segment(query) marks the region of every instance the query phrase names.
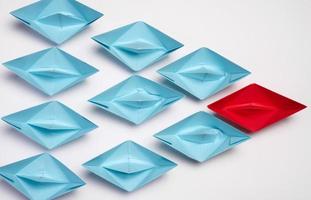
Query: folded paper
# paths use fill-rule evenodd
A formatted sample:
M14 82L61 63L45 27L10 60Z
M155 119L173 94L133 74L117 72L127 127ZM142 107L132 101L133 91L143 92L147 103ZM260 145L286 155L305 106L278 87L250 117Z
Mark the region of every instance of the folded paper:
M70 192L86 184L76 175L71 171L63 164L55 158L47 153L38 155L4 166L0 168L0 177L17 190L23 194L29 199L34 200L49 200L54 199L60 196Z
M182 44L163 33L151 26L143 22L136 22L108 32L96 36L92 38L101 45L105 49L131 69L135 71L141 70L159 60L171 52L183 46Z
M57 44L62 43L72 37L76 34L84 29L90 24L102 16L103 14L92 9L74 0L41 0L34 3L11 12L12 15L14 16L26 25L39 33L43 36Z
M2 64L5 66L30 84L43 92L48 95L53 95L73 86L78 83L97 72L97 69L80 60L65 52L60 49L56 48L49 48L44 50L30 54L7 62Z
M211 96L216 93L225 88L244 77L251 73L232 62L211 50L207 48L201 48L166 66L158 71L160 74L173 83L177 85L185 90L197 98L201 100Z
M249 137L240 131L219 119L207 113L203 112L198 112L194 114L173 125L154 135L157 138L161 141L180 152L192 159L201 162L205 161L249 139Z
M47 103L41 104L9 115L2 118L2 120L6 122L23 134L39 144L49 149L52 149L76 139L82 136L88 132L96 128L97 126L88 120L66 106L56 101L52 101Z
M176 164L169 160L153 152L134 142L130 141L127 141L121 144L85 163L83 166L90 171L95 174L109 182L129 192L137 189L152 181L173 168L176 167Z
M150 118L183 97L183 95L173 90L166 87L160 85L152 81L137 75L134 75L129 78L98 95L89 100L92 103L101 108L117 115L122 118L127 119L127 120L136 124L139 124Z
M259 85L255 84L251 84L238 91L231 94L207 106L219 115L228 120L245 129L250 132L254 132L285 118L307 107L299 103L283 96L277 93L267 89Z

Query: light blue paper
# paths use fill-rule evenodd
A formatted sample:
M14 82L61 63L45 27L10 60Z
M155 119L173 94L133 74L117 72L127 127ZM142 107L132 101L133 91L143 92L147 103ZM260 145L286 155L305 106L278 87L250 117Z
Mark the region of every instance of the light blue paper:
M86 184L82 180L59 161L48 153L38 155L4 166L0 168L0 177L17 190L23 194L29 199L34 200L49 200L54 199L60 196L70 192Z
M153 116L163 110L170 105L177 101L183 97L183 95L169 88L162 86L157 83L137 75L134 75L129 78L96 96L89 100L92 103L99 107L131 122L136 124L140 124Z
M203 112L198 112L194 114L173 125L154 135L157 138L166 144L187 156L192 159L201 162L205 161L245 141L249 139L250 137L233 127L219 119L207 113Z
M9 115L2 118L2 120L6 122L23 134L39 144L49 149L52 149L76 139L82 136L88 132L96 128L97 126L88 120L66 106L56 101L52 101L47 103L41 104Z
M135 71L139 71L161 59L168 54L182 47L184 45L168 36L151 26L143 22L137 22L116 29L100 35L98 35L92 38L97 42L102 45L102 47L126 65L131 69Z
M85 163L83 166L90 171L95 174L109 182L129 192L137 189L152 181L173 168L177 166L175 163L155 153L132 141L127 141L121 144Z
M42 0L34 3L11 12L12 15L14 16L26 25L39 33L43 36L57 44L60 44L72 37L79 32L86 28L90 24L102 16L103 14L92 9L74 0Z
M211 96L216 93L225 88L244 77L251 73L232 62L211 50L207 48L201 48L196 51L191 53L172 63L164 67L158 71L159 73L173 83L177 85L185 90L194 96L201 100Z
M57 48L49 48L44 50L37 52L3 63L7 68L32 85L43 92L48 95L53 95L58 93L73 86L78 83L97 72L98 70L84 62Z

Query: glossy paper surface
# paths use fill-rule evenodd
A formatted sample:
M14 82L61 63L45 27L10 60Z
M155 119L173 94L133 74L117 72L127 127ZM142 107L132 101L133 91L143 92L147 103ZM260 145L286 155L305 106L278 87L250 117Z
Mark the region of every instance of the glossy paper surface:
M93 173L97 175L111 183L129 192L137 189L141 187L162 175L176 166L176 164L169 160L153 152L134 142L130 141L127 141L100 155L84 164L83 166L89 170Z
M61 50L57 48L49 48L44 50L30 54L7 62L2 65L6 66L10 70L23 79L35 87L43 92L48 95L53 95L71 87L97 72L97 69L80 60Z
M99 35L92 38L110 53L122 62L131 69L135 71L141 70L159 60L171 52L183 46L182 44L168 36L151 26L143 22L136 22Z
M11 12L12 15L14 16L26 25L39 33L43 36L57 44L62 43L70 38L85 28L90 24L102 16L102 14L74 0L41 0L39 1L24 7Z
M51 155L46 153L38 155L4 166L0 168L0 177L23 194L29 199L34 200L51 200L56 198L62 195L78 188L86 184L82 180L59 161Z
M139 124L150 118L183 97L183 95L173 90L166 87L162 86L157 83L137 75L134 75L129 78L98 95L89 100L97 106L101 108L117 115L127 120L136 124Z
M88 120L72 110L63 104L56 101L52 101L47 103L41 104L9 115L2 118L2 119L14 128L20 132L34 141L48 149L52 149L69 142L82 136L88 132L96 128L97 126Z
M251 132L257 131L269 125L285 118L307 107L299 103L274 92L256 84L251 84L238 91L219 100L207 106L219 115L245 129Z
M157 138L166 144L194 160L201 162L205 161L243 142L250 138L240 131L219 119L207 113L203 112L198 112L190 116L154 135Z
M158 72L167 79L185 90L197 98L202 100L216 93L234 83L244 77L251 73L239 66L225 58L211 50L207 48L201 48L196 51L189 54L159 70Z

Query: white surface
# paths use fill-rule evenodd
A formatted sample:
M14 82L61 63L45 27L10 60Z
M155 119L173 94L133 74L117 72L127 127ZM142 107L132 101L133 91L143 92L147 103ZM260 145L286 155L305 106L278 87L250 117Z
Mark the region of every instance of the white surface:
M86 181L87 185L63 197L62 199L87 200L113 199L128 200L175 199L226 200L230 199L245 200L304 200L311 199L311 146L310 119L311 113L309 108L293 116L259 132L248 141L225 153L202 164L195 163L161 145L152 135L197 111L209 111L205 106L251 83L255 82L300 102L310 106L311 42L311 1L307 0L192 0L158 0L154 1L138 0L125 1L121 0L83 0L82 2L104 13L104 17L97 21L84 31L59 47L98 68L100 72L91 77L86 81L60 94L50 98L30 86L3 67L0 68L0 88L1 100L0 115L2 116L51 100L59 100L93 121L99 128L80 139L56 149L50 152ZM98 44L91 40L90 37L138 20L145 21L185 44L183 48L173 53L165 59L138 74L163 83L162 78L155 71L167 64L203 46L210 48L248 69L252 74L226 90L204 101L197 101L189 97L185 98L150 120L139 126L135 126L97 109L86 100L130 76L131 72L101 50ZM154 182L133 193L126 193L95 177L82 168L81 164L127 139L131 139L149 148L178 163L179 166ZM0 0L0 36L1 40L0 61L4 62L51 46L52 44L20 23L7 13L32 2L32 0L14 1ZM21 135L2 121L0 127L0 166L44 152L43 148ZM25 198L1 180L0 185L0 200L23 199Z

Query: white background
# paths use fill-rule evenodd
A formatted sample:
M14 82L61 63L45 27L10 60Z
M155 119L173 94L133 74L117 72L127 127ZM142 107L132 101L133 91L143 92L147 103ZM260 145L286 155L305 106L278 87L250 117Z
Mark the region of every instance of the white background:
M0 115L3 116L51 100L59 100L97 124L99 128L91 132L86 136L50 152L86 181L87 185L63 197L62 199L87 200L111 199L118 200L174 199L215 200L278 200L311 200L311 146L310 118L311 113L309 108L291 117L254 134L250 140L225 153L201 164L192 161L160 144L152 135L197 111L209 111L205 106L253 82L257 83L307 105L311 105L310 92L311 54L311 1L307 0L158 0L83 0L82 2L106 14L84 31L60 46L64 50L98 68L100 72L78 85L53 97L48 97L24 82L4 67L0 67L0 88L1 100ZM86 100L132 75L132 73L110 56L104 53L90 37L142 19L186 45L165 59L144 70L138 74L163 83L162 78L155 71L169 63L203 46L210 48L251 71L251 75L207 100L198 101L190 97L186 97L155 117L139 126L135 126L96 108ZM80 164L128 139L133 140L162 155L178 163L178 167L134 193L126 193L88 173ZM0 0L0 63L47 48L54 45L22 24L7 13L32 2L31 0L15 1ZM0 122L0 166L44 152L43 148L23 136L3 122ZM1 180L0 185L0 200L23 199L25 198Z

